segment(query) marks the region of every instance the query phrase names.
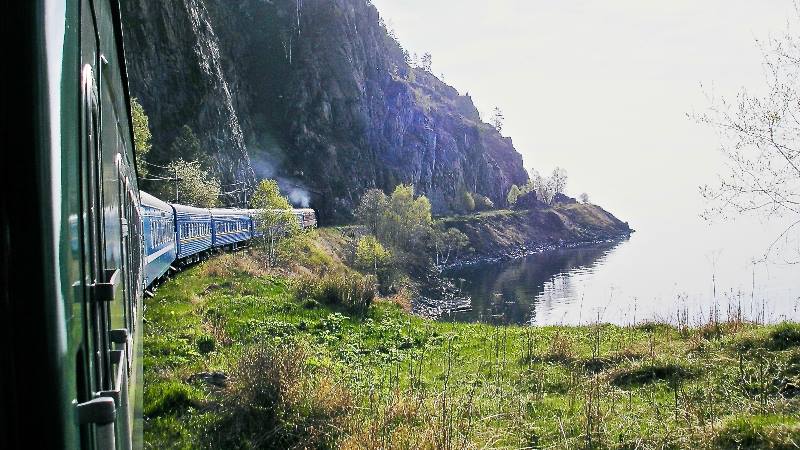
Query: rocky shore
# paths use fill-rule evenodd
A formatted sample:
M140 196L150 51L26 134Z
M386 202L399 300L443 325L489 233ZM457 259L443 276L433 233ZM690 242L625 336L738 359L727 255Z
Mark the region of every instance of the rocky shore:
M625 240L636 230L596 205L573 203L562 203L549 208L518 211L494 211L475 215L450 218L443 220L444 227L455 228L467 235L471 244L471 248L456 255L452 260L440 265L417 277L419 291L413 305L413 313L430 318L438 318L445 314L471 307L471 299L441 273L445 271L473 264L492 264L558 249L575 248Z

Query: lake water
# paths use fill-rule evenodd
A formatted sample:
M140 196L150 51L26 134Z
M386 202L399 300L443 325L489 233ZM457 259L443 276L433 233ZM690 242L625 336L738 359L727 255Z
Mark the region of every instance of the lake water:
M740 222L710 226L699 220L690 219L681 224L658 222L639 227L628 241L586 247L551 251L501 263L479 264L446 271L444 275L470 297L471 309L444 315L443 320L542 325L551 324L579 324L600 321L623 325L649 320L676 322L679 317L688 318L690 324L705 323L714 313L724 319L729 311L739 312L745 319L772 322L800 319L800 264L786 264L787 260L798 255L796 244L780 242L777 250L771 252L769 262L758 262L783 228L779 225L766 226L758 222Z

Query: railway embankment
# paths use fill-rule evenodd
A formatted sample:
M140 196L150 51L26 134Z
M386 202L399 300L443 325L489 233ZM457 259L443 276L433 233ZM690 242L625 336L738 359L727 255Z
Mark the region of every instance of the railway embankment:
M145 299L144 358L144 434L147 448L658 448L795 448L800 439L800 331L798 324L759 325L735 321L702 323L678 327L649 323L623 327L601 324L579 327L526 327L437 322L410 314L398 305L402 299L376 297L374 292L359 291L331 256L319 271L303 274L283 268L266 270L252 251L215 257L189 269L161 287L154 298Z

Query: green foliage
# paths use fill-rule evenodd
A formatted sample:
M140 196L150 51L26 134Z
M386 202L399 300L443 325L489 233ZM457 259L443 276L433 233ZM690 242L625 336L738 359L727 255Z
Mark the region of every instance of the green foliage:
M278 262L280 255L292 255L296 248L295 244L301 245L302 241L288 240L302 231L292 211L290 202L287 197L281 195L279 187L276 180L267 179L260 182L254 193L251 203L251 207L260 210L255 219L256 226L262 235L257 242L264 251L264 261L266 266L274 266Z
M265 179L260 182L253 195L251 202L251 207L255 209L278 209L287 210L291 209L291 204L286 196L281 195L277 181L272 179Z
M149 127L149 120L143 108L136 98L131 98L131 109L136 161L136 165L139 176L143 177L149 174L145 163L147 154L149 153L152 147L151 139L152 137Z
M295 282L295 296L304 300L311 299L325 305L343 308L351 313L364 314L372 303L377 294L375 287L376 281L373 276L365 276L353 271L345 271L347 272L327 274L320 276L307 276L298 278Z
M725 421L722 428L718 432L714 442L717 448L732 449L751 449L794 450L800 446L800 424L795 420L791 420L785 416L771 415L744 416L735 416Z
M516 185L512 185L507 196L507 201L509 206L511 206L515 205L518 199L523 193L523 191Z
M667 381L674 382L689 379L696 375L692 370L677 364L649 364L622 371L614 375L611 382L616 386L627 388L634 386L640 386L659 381Z
M457 254L463 249L469 246L470 242L469 238L462 232L455 228L449 228L447 229L436 229L433 233L433 241L435 252L436 264L446 264L451 256Z
M279 261L291 262L295 266L307 268L311 270L324 272L333 269L336 265L334 259L319 245L319 232L314 228L313 230L304 230L289 234L279 241L277 250Z
M192 408L197 408L202 407L201 394L191 387L179 381L168 381L148 386L145 398L144 415L149 418L157 417L170 414L181 414L186 412Z
M202 148L199 140L192 129L187 124L181 128L179 133L170 146L170 156L173 160L180 159L187 161L195 161L199 162L203 168L208 168L211 161L207 154Z
M800 324L786 322L779 325L770 335L769 347L774 350L785 350L794 347L800 346Z
M377 275L380 268L384 269L389 262L391 257L391 253L383 247L377 239L371 235L367 235L358 240L355 257L356 265L359 269L372 272Z
M360 203L355 212L356 217L360 223L366 226L371 234L379 238L382 238L384 216L388 209L388 198L381 189L368 189L362 196Z
M472 194L465 189L460 192L460 199L461 203L460 208L461 212L471 212L475 210L476 206L475 201Z
M145 302L145 434L146 447L211 448L623 448L795 448L800 430L796 394L775 384L796 374L800 349L787 344L793 336L790 325L759 326L746 323L719 323L713 337L704 329L678 328L659 324L625 327L611 325L526 327L437 322L407 314L394 304L380 300L352 315L345 303L353 290L343 279L359 274L310 275L290 281L280 276L254 274L244 270L219 270L212 259L182 273ZM212 371L230 374L228 388L212 387L191 374ZM191 336L213 335L218 347L206 356L197 351ZM614 382L628 377L621 390Z
M415 197L413 185L399 184L389 197L385 196L381 191L373 189L366 192L356 212L357 217L360 223L364 224L381 243L395 249L403 251L412 251L420 249L431 230L432 219L430 201L424 196Z
M216 346L216 342L214 337L208 334L204 334L197 338L197 345L198 351L202 354L207 354L215 350Z
M221 191L219 179L214 178L196 161L187 161L179 159L167 165L167 172L178 177L176 202L193 206L207 208L217 207ZM163 198L176 198L173 182L161 184L158 190Z

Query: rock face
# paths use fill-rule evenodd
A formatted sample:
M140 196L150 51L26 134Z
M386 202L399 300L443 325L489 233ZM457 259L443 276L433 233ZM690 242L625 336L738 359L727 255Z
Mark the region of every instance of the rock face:
M498 206L506 205L505 196L512 184L524 184L528 177L510 138L503 137L491 126L482 122L471 100L423 69L410 66L401 46L387 33L374 6L363 0L244 0L234 3L224 0L130 0L123 3L127 59L132 93L148 112L156 148L167 148L181 126L189 124L218 163L223 182L251 181L255 178L276 177L297 205L309 201L325 222L346 219L365 189L376 187L389 191L400 183L409 183L430 199L435 213L460 209L464 191L485 195Z
M138 99L149 116L153 140L152 159L160 163L169 161L167 150L183 125L188 125L196 132L205 149L216 163L217 174L227 183L237 180L253 181L254 177L244 138L242 118L247 113L238 108L236 96L240 83L230 61L223 52L210 15L202 0L184 0L172 2L148 1L122 1L125 26L124 33L131 94Z

